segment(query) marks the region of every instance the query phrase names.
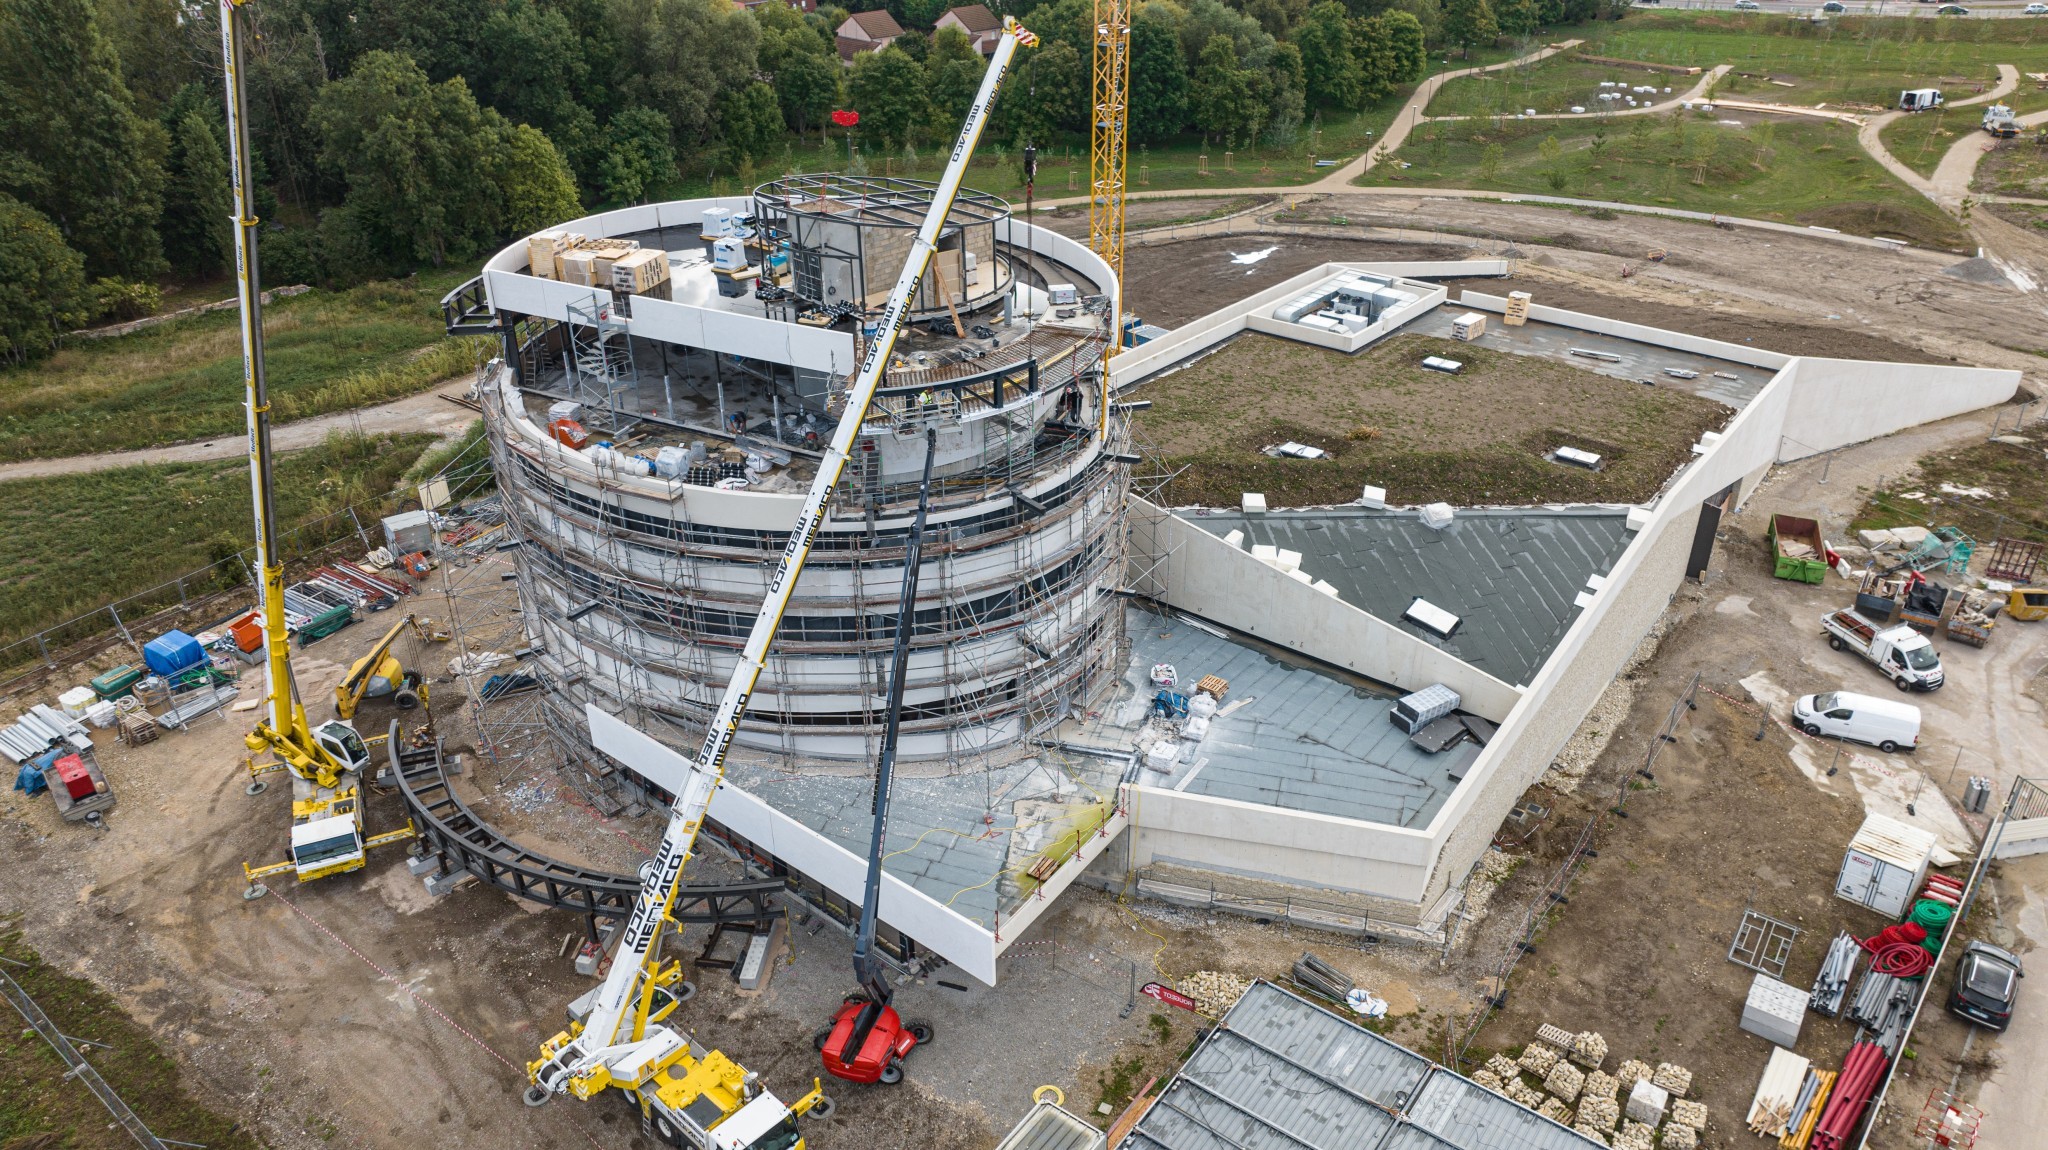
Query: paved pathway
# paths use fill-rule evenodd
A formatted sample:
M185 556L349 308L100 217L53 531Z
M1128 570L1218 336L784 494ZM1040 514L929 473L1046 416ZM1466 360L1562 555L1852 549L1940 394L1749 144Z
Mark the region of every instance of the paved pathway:
M428 431L445 438L461 434L478 415L470 409L448 401L443 396L461 396L473 387L472 377L468 373L441 384L434 390L377 406L328 414L278 425L272 431L273 451L289 452L319 445L330 432L357 430L367 433ZM138 465L203 461L244 457L248 449L246 436L237 434L209 440L146 449L25 461L0 465L0 482L57 475L77 474Z
M1977 161L1981 156L1983 142L1968 134L1956 143L1944 157L1932 180L1893 157L1882 141L1881 134L1885 128L1903 116L1917 113L1891 111L1865 121L1859 131L1859 143L1869 155L1894 175L1947 211L1956 211L1965 195ZM2000 82L1982 94L1950 102L1947 107L1956 108L1995 102L2015 90L2021 78L2018 69L2008 64L1999 64ZM2023 124L2030 120L2040 123L2040 116L2022 118ZM1971 157L1966 162L1959 157L1958 152L1967 152ZM1965 147L1972 144L1978 145L1975 149ZM1951 161L1959 166L1950 169Z

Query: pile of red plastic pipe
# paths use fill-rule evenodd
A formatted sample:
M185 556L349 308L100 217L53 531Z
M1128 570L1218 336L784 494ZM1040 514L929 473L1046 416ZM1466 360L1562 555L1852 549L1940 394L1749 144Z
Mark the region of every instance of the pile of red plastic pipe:
M1924 974L1933 966L1934 956L1922 944L1927 937L1927 930L1916 923L1908 922L1888 927L1869 939L1862 940L1861 945L1872 955L1870 970L1900 978L1914 978Z
M1853 1142L1855 1130L1887 1070L1889 1060L1880 1046L1871 1042L1858 1042L1851 1047L1822 1115L1815 1127L1809 1144L1810 1150L1842 1150Z

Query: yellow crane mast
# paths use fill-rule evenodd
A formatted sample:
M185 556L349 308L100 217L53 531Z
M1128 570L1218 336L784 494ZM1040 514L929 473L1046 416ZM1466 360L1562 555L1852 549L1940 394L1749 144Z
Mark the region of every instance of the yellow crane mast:
M1118 283L1111 302L1112 333L1105 359L1116 354L1121 344L1121 287L1123 268L1129 88L1130 0L1094 0L1094 26L1090 192L1089 210L1090 248L1108 264Z
M219 0L228 132L254 520L267 662L267 707L244 743L252 753L271 753L293 778L293 819L290 858L280 863L244 870L249 884L244 897L258 897L264 890L258 878L292 870L301 882L363 867L368 847L412 837L413 828L364 839L361 777L370 760L367 744L347 721L332 721L313 728L296 690L289 658L289 636L285 617L283 564L278 552L270 435L270 412L264 368L260 271L245 80L247 31L242 9L249 0ZM251 794L262 791L261 779L251 782ZM251 766L255 774L277 769Z

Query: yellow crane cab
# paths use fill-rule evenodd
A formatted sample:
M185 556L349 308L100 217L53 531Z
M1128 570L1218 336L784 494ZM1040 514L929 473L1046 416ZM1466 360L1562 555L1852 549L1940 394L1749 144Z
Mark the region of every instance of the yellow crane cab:
M314 728L313 735L318 744L345 770L332 786L323 786L317 779L293 776L293 820L290 832L290 861L299 883L364 867L367 859L360 781L369 764L369 749L359 733L348 722L333 720Z

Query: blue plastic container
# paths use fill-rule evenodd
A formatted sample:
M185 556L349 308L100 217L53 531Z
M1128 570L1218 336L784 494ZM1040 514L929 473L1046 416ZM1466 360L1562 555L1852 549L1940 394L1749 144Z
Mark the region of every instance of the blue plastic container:
M179 630L172 630L149 642L144 649L145 662L152 672L167 679L205 662L205 654L201 645L194 637Z

